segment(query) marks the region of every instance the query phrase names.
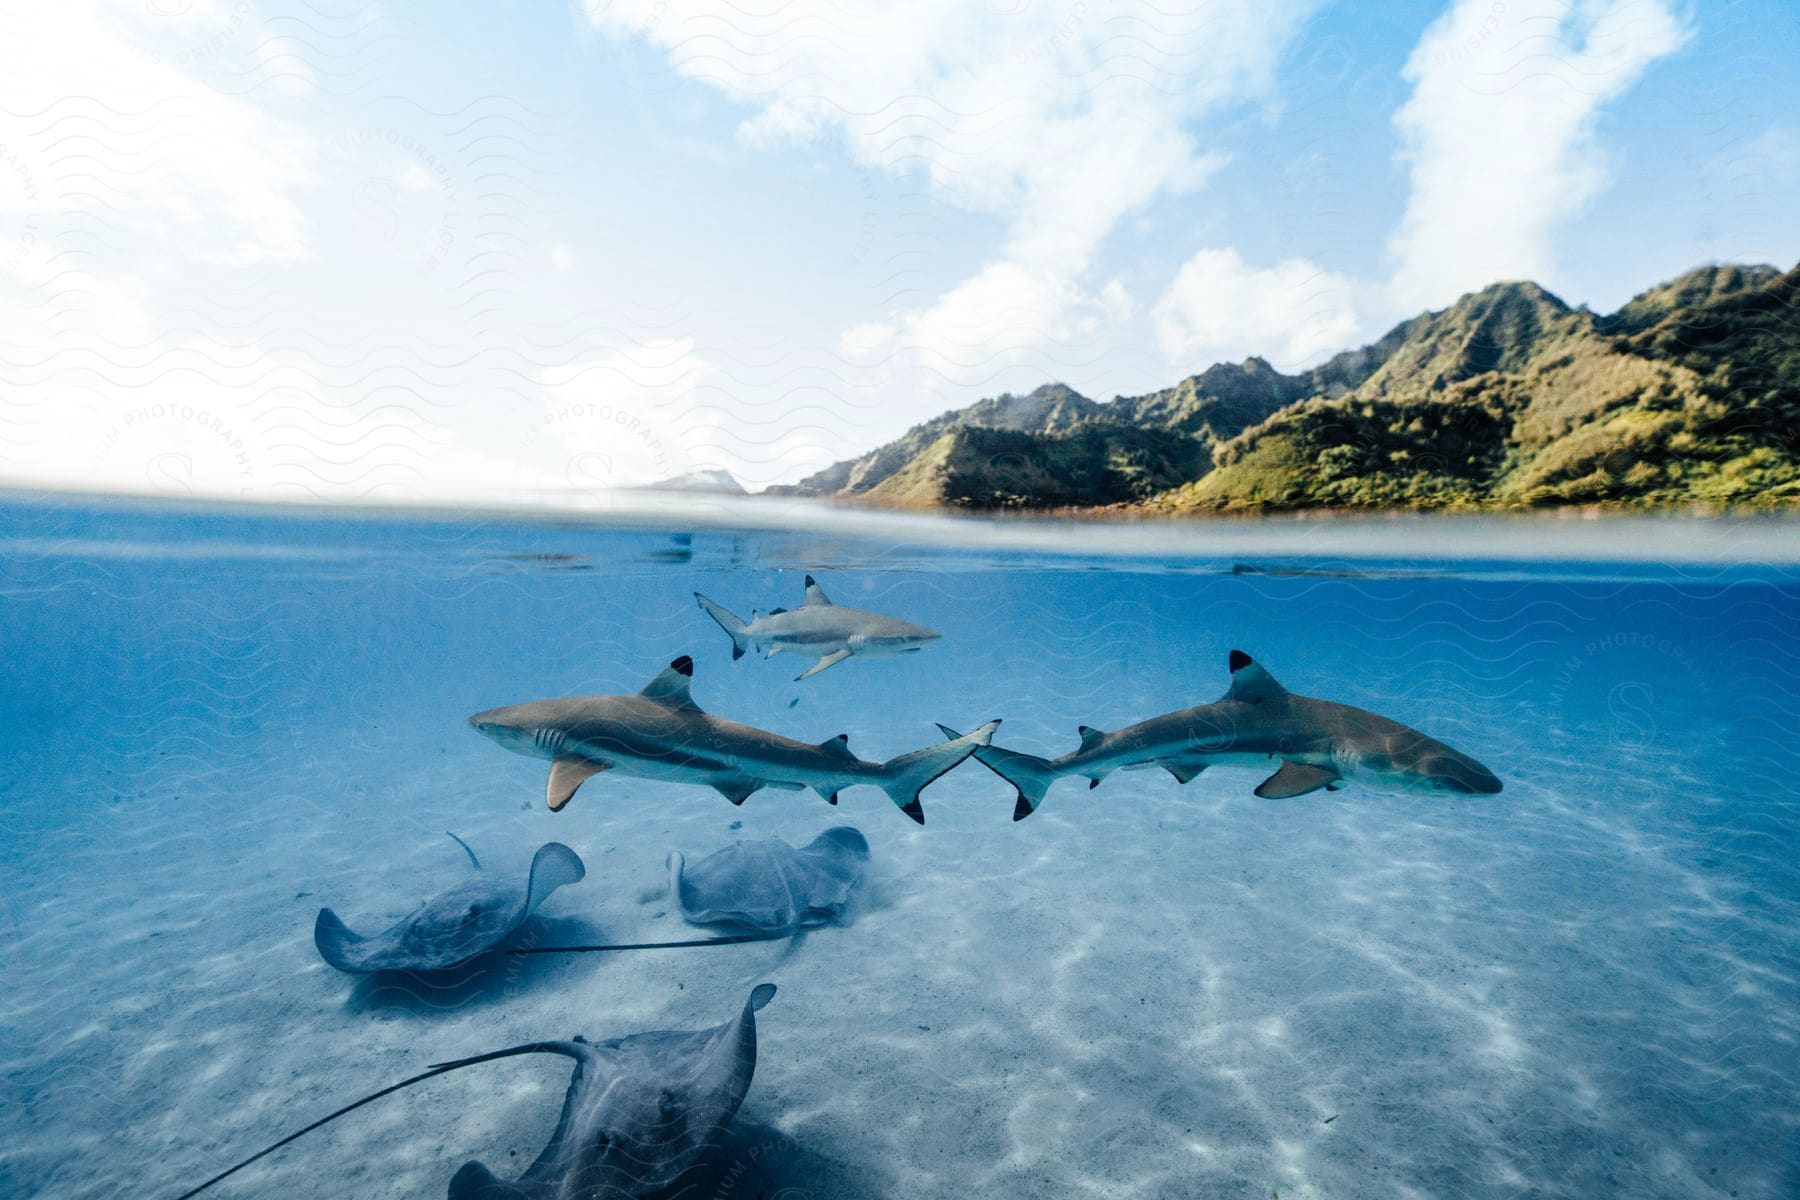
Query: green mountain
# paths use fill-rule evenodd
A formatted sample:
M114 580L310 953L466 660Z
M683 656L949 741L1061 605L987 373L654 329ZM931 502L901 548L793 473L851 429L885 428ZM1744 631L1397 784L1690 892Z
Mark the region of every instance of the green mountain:
M786 492L861 498L879 504L987 509L1112 505L1167 512L1313 508L1520 507L1551 505L1779 504L1800 498L1800 270L1710 265L1650 289L1607 317L1573 308L1529 281L1497 284L1397 326L1380 340L1299 375L1284 375L1259 358L1215 366L1164 391L1098 404L1061 385L990 399L919 425L896 441L819 473Z
M876 503L912 507L948 506L974 508L1093 506L1145 500L1210 471L1213 448L1312 391L1309 377L1285 376L1255 357L1240 365L1223 364L1162 391L1100 404L1060 384L1048 384L1024 396L1005 394L935 418L861 457L838 463L792 487L769 489L774 493L860 497Z

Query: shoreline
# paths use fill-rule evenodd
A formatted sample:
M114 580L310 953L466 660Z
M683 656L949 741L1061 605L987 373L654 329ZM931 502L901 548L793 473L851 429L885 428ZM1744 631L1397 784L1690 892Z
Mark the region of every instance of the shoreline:
M549 497L505 495L340 503L217 496L175 496L148 492L68 490L0 485L0 505L113 509L169 516L455 522L498 519L533 526L652 532L725 531L846 537L955 550L1048 553L1064 558L1120 559L1138 557L1210 559L1244 557L1422 561L1654 563L1707 566L1800 565L1800 514L1785 511L1652 513L1590 508L1520 512L1316 511L1121 518L1117 513L970 513L894 510L808 498L732 496L627 489Z

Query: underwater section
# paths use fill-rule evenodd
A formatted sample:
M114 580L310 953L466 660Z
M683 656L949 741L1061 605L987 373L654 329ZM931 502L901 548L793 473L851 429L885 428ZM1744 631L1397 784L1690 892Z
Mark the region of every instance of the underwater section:
M1800 1193L1800 574L1785 526L1636 522L1622 545L1563 522L1548 560L1516 540L1319 523L1194 534L1021 529L987 540L964 522L739 529L725 517L264 512L0 497L0 650L7 665L0 738L0 1195L175 1197L297 1127L433 1065L535 1042L675 1031L709 1085L668 1102L698 1129L672 1194L748 1197L1730 1197L1778 1200ZM510 1181L541 1156L571 1085L568 1058L520 1054L434 1077L354 1112L220 1182L208 1196L441 1197L469 1162ZM1331 769L1255 795L1283 762L1168 760L1055 778L1023 819L991 747L1048 761L1150 718L1221 700L1244 669L1234 650L1286 692L1380 715L1490 770L1501 791L1432 759L1448 791ZM470 724L470 716L553 698L647 696L801 744L714 763L691 751L663 777L595 768L551 811L546 788L583 736L576 720L543 756ZM743 619L805 604L807 575L836 607L885 615L936 634L794 678L821 656L736 646L695 592ZM450 893L430 919L509 940L445 970L340 971L314 942L322 908L373 936ZM681 880L734 844L780 841L797 851L839 826L851 858L786 872L740 909L707 897L710 924L685 921ZM922 825L872 770L1001 721L937 776L911 761ZM507 952L702 940L750 927L783 935L632 952ZM824 779L729 796L717 779Z

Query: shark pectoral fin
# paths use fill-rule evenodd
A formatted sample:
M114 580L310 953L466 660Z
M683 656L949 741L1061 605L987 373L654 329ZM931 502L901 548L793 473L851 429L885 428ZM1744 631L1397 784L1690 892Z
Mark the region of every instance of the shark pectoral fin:
M846 659L851 656L851 651L846 648L834 652L822 658L810 668L797 677L795 681L803 680L828 668Z
M1172 759L1160 764L1181 784L1186 784L1205 770L1208 764L1204 761Z
M552 811L560 811L568 802L576 791L587 779L609 768L611 764L599 762L576 756L564 755L553 760L547 783L546 798L548 806Z
M734 805L740 806L753 794L765 785L760 781L744 779L730 779L713 782L712 786Z
M1342 782L1335 772L1325 768L1290 761L1285 763L1278 771L1255 789L1254 794L1260 798L1281 799L1301 796Z

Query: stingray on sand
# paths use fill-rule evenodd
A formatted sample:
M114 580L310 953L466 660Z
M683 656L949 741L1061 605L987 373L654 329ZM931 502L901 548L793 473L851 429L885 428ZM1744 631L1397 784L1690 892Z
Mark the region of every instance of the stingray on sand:
M663 1192L715 1145L737 1112L750 1085L756 1061L756 1013L775 995L776 987L768 982L755 987L734 1020L705 1030L647 1032L599 1043L581 1040L535 1042L445 1063L357 1101L288 1136L177 1198L187 1200L286 1144L378 1098L443 1073L507 1057L539 1053L561 1054L576 1061L555 1133L536 1161L515 1181L500 1180L480 1161L467 1162L450 1181L447 1200L581 1200L641 1196Z
M782 935L835 921L842 915L869 862L870 852L866 838L852 826L836 826L822 833L802 849L776 838L739 841L689 866L679 850L668 857L671 892L682 915L689 923Z
M523 884L482 870L473 852L463 845L476 869L475 875L433 898L381 934L366 937L352 932L330 908L321 909L315 925L314 941L323 959L341 971L362 974L384 971L446 971L460 966L501 946L556 888L583 880L586 868L573 850L554 841L538 849Z
M607 952L717 946L788 938L810 928L835 922L843 915L866 870L870 855L867 839L854 827L837 825L799 849L777 838L739 841L689 866L680 850L672 852L667 859L674 902L688 923L728 928L728 934L696 940L518 948L507 953L523 955Z

